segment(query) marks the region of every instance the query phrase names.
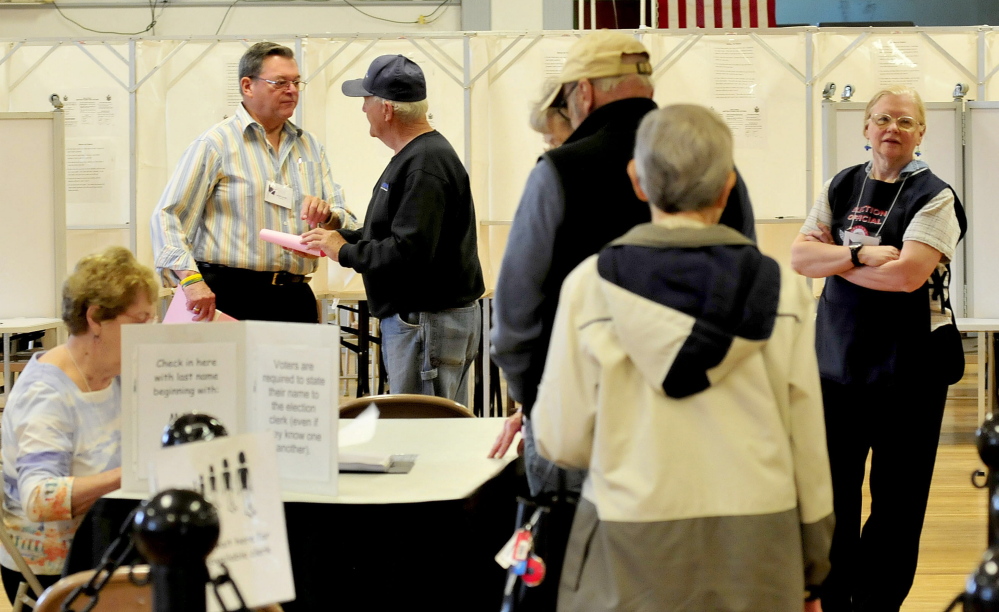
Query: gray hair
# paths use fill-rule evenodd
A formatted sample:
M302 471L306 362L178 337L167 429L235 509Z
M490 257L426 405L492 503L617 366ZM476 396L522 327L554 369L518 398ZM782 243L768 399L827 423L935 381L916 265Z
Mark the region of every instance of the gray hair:
M429 109L429 104L427 99L414 102L405 102L386 100L380 97L374 96L381 102L385 102L391 105L394 109L394 113L402 123L412 123L425 118Z
M294 52L288 47L272 42L261 42L253 45L247 50L241 58L239 64L239 80L245 77L254 78L259 76L265 59L270 56L276 56L294 59Z
M720 116L710 109L698 105L676 104L646 114L638 129L634 155L640 185L653 205L667 213L673 213L698 210L708 207L718 199L734 167L731 132Z
M529 125L535 131L541 134L548 134L552 132L551 122L562 122L568 130L572 130L571 122L562 107L550 106L544 106L552 97L556 89L561 89L564 85L551 81L546 81L542 89L542 96L532 104L529 117Z
M652 88L653 84L650 76L642 74L627 74L615 76L605 77L590 79L594 88L606 93L611 91L619 85L627 81L632 81L645 87Z

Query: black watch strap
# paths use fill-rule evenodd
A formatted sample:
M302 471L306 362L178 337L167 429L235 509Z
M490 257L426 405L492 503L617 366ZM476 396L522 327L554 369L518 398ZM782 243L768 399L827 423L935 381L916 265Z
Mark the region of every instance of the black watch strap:
M850 254L852 263L856 267L860 267L864 265L859 258L859 252L863 245L858 243L849 245Z

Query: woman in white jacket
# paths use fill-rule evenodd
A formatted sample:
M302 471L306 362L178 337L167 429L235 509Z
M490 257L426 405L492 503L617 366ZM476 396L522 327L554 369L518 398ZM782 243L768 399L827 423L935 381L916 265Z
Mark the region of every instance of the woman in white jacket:
M832 524L831 488L814 342L813 301L802 279L759 252L751 240L717 223L735 179L730 131L716 114L702 106L676 105L652 112L642 121L629 171L639 196L650 203L653 222L637 227L582 264L566 279L532 423L540 453L561 465L589 470L572 530L560 584L558 610L733 611L789 612L820 609L809 591L826 576Z

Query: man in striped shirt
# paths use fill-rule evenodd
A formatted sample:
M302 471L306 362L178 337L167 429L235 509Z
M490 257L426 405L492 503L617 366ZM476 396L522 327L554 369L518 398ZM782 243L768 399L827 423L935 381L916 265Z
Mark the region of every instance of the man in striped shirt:
M299 235L316 225L331 229L357 227L356 219L345 209L341 187L333 182L325 150L316 138L291 122L303 84L292 49L274 43L264 42L253 45L239 61L239 82L243 102L235 114L203 133L183 154L153 214L151 224L155 265L167 284L179 283L196 320L213 320L216 308L237 319L318 322L316 302L306 275L316 271L316 260L258 239L258 232L265 228Z

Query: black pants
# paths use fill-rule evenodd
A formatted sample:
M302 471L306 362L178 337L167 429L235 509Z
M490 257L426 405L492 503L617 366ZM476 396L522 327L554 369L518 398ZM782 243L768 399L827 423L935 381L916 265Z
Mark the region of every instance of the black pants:
M215 293L217 309L239 320L256 320L313 323L319 323L318 310L315 295L307 282L291 282L292 275L280 272L275 280L275 273L254 271L198 262L198 267L210 289Z
M893 386L880 388L857 385L842 385L822 380L826 430L832 477L836 523L831 552L832 570L822 589L822 607L825 612L897 612L911 588L917 566L919 543L934 466L946 396L947 386L924 375L909 377ZM865 462L871 452L871 514L861 530L860 521Z
M19 571L0 566L0 578L2 578L3 585L10 603L13 605L15 596L17 593L19 583L23 581L23 576ZM43 588L48 588L60 579L61 575L36 575ZM37 599L37 595L29 588L29 594L33 599ZM31 609L27 604L24 609Z

